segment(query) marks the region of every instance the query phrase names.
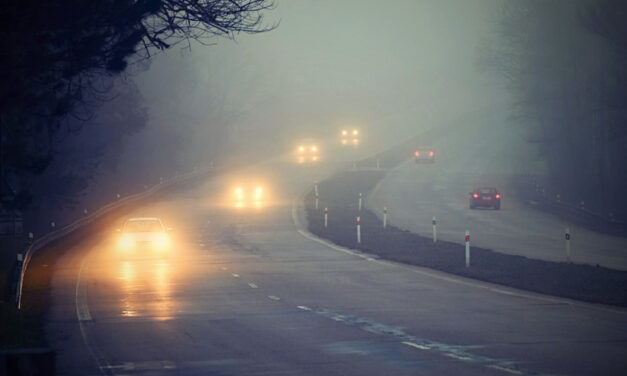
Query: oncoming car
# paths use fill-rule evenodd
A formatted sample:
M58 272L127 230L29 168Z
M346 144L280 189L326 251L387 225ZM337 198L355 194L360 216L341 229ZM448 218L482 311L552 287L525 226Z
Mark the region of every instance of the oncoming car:
M360 141L359 134L359 130L357 129L351 129L349 130L345 129L341 131L341 144L344 145L352 145L356 146L358 145Z
M435 149L431 147L420 147L415 150L414 154L414 158L416 163L434 163L435 161Z
M495 188L487 187L475 188L470 194L469 192L469 208L472 209L479 207L490 207L496 210L499 210L501 205L501 196L499 192Z
M296 149L296 160L298 164L315 163L320 160L320 149L318 143L311 139L307 139L300 143L299 143Z
M260 185L250 185L248 186L240 185L233 189L233 200L235 208L255 207L259 208L264 204L266 193L265 195L264 188Z
M168 233L171 229L165 227L159 218L151 217L138 217L136 218L130 218L126 220L122 228L117 230L120 235L118 241L118 250L121 256L143 255L164 256L168 256L171 245L171 240Z

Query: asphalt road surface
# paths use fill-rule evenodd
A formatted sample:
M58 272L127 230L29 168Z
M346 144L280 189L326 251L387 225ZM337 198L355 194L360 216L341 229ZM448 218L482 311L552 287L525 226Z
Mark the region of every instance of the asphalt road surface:
M480 117L469 128L429 141L436 145L436 160L434 164L416 163L409 155L407 161L390 171L366 199L366 207L381 215L383 207L387 207L389 223L424 236L432 237L432 216L436 217L438 239L464 244L465 229L470 231L472 245L490 249L505 253L552 261L566 261L565 229L569 227L571 235L571 260L576 263L599 265L615 269L627 270L627 239L594 232L537 209L513 196L514 191L510 185L511 179L528 169L532 157L527 154L533 151L520 150L519 142L511 134L511 129L493 124ZM496 187L502 195L501 210L478 208L470 211L468 200L470 191L481 186ZM479 140L471 143L467 140ZM477 137L477 132L484 136Z
M57 374L68 375L509 375L560 375L623 374L627 368L627 311L537 295L380 260L319 242L298 227L303 223L299 197L315 181L330 173L329 169L297 166L280 161L271 161L233 175L212 177L201 186L137 210L133 215L158 216L173 229L175 247L168 258L145 256L115 258L114 228L102 228L102 233L72 246L71 250L54 266L53 299L48 327L52 347L57 351ZM253 175L262 176L271 199L260 208L236 208L228 198L235 182ZM509 213L513 205L506 200L502 213L476 212L477 216Z

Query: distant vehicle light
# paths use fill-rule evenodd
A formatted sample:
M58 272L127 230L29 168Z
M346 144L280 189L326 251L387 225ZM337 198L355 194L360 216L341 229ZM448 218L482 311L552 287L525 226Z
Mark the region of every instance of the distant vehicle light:
M300 151L298 152L304 152L305 151L305 147L304 146L300 146L298 150Z
M416 151L415 154L416 157L420 156L420 155L419 151Z
M474 198L478 198L480 196L476 193L474 193L473 196Z
M434 156L434 152L432 151L430 151L429 154L429 156L433 157Z
M343 145L347 144L347 140L346 139L342 139L342 144L345 144Z
M353 135L357 135L358 134L358 130L353 130Z
M344 136L348 134L349 133L345 130L342 130L342 135L344 135Z
M315 146L312 146L311 150L315 152L316 151L318 150L317 146L313 145Z
M498 199L502 198L501 197L500 194L496 194L495 198L496 197Z

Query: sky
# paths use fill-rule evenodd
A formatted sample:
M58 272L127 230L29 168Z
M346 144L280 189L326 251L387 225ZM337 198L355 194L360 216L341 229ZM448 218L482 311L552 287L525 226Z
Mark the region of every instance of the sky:
M277 2L276 9L266 14L266 25L278 24L277 29L261 34L236 36L235 40L217 39L213 45L177 46L155 58L149 69L136 77L150 113L150 122L158 125L184 123L211 133L213 128L228 128L229 150L284 147L293 138L308 136L320 137L332 134L343 126L358 126L381 138L401 138L443 123L457 120L465 114L491 106L502 97L497 86L477 69L477 49L492 26L492 18L501 2L493 0L383 1L359 0L283 0ZM274 134L273 143L260 145L259 138Z

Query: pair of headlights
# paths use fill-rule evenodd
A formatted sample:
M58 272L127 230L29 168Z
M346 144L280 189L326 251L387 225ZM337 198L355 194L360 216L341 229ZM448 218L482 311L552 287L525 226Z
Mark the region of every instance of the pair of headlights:
M153 249L160 250L164 250L169 247L170 242L169 237L164 233L155 233L148 242ZM131 235L129 234L125 234L120 237L119 242L119 248L126 251L134 249L136 247L137 243L136 239Z

